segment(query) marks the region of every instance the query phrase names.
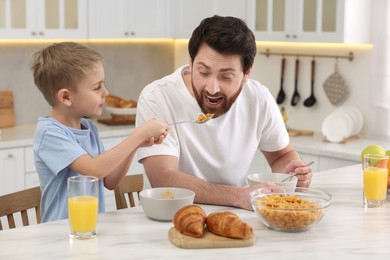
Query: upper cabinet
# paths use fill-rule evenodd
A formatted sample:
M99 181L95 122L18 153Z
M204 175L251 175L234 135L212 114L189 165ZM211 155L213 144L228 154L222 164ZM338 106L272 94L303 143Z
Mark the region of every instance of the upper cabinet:
M212 16L216 14L224 16L235 16L243 19L253 31L257 40L264 41L323 42L348 43L370 43L371 0L365 0L114 0L0 0L0 38L17 39L70 39L74 38L87 39L146 38L189 38L194 30L204 18Z
M173 0L174 4L175 23L174 34L174 38L187 38L191 37L192 32L200 23L204 18L212 16L216 14L223 16L233 16L241 18L246 21L247 16L248 12L247 0L178 0Z
M0 0L0 38L7 39L55 39L62 38L75 39L87 37L87 12L88 2L85 0Z
M89 2L89 38L161 38L172 37L171 29L172 27L173 16L171 2L170 0L93 0Z
M366 43L370 42L370 8L371 4L369 0L248 0L249 9L252 11L248 13L248 24L254 32L257 40L270 41L320 42L353 43Z

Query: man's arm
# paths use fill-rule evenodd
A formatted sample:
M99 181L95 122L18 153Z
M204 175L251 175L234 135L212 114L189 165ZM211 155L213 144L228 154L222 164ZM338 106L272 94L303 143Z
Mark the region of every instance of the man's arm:
M210 183L206 181L179 171L178 162L177 158L173 156L160 156L154 156L148 157L142 160L148 178L152 187L177 187L189 189L196 193L195 202L203 204L223 205L237 207L252 210L249 198L249 192L256 189L267 186L271 184L260 184L255 186L247 187L232 186Z
M290 144L281 150L273 152L263 152L264 155L269 165L271 166L272 172L277 172L286 173L295 172L298 178L298 182L297 186L302 187L309 187L311 181L312 173L312 168L306 165L306 163L301 160L297 152L293 148Z

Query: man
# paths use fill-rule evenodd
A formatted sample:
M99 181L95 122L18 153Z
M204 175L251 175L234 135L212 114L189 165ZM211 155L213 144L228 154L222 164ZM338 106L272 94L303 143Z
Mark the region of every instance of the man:
M162 145L138 149L138 158L143 164L152 187L171 186L191 189L196 193L195 202L207 204L227 205L247 209L251 209L248 193L257 188L272 185L266 183L251 187L244 187L245 179L257 148L261 150L274 172L297 173L298 186L309 187L312 169L302 162L296 152L289 143L289 138L277 105L267 88L249 78L256 53L256 44L254 36L242 20L232 17L214 16L203 20L193 33L189 43L190 65L181 67L172 74L150 84L143 90L138 101L137 116L137 125L151 118L163 119L171 124L170 132ZM191 122L176 124L172 123L190 120L195 121L200 113L210 113L215 115L212 119L202 124Z

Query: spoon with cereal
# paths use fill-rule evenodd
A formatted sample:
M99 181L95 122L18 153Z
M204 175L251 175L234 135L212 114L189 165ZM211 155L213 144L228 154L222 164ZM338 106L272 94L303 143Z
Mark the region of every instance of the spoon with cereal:
M214 114L209 113L205 114L201 113L195 121L191 120L176 122L168 124L171 125L175 125L185 123L191 122L192 123L201 124L205 123L209 120L214 117Z

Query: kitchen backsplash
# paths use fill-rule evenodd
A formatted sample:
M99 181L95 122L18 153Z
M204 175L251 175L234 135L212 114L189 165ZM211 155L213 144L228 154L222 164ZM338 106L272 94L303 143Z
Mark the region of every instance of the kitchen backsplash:
M106 85L111 93L127 98L138 98L141 90L147 84L170 73L179 66L188 62L187 40L164 40L162 41L106 42L84 43L101 52L105 58ZM294 53L305 53L345 55L352 51L354 55L353 62L343 58L337 60L339 71L349 88L349 93L342 105L351 105L359 108L364 117L364 125L361 135L372 137L387 137L386 127L378 131L378 122L385 120L387 125L390 118L388 111L373 107L369 102L370 91L371 45L329 45L280 44L261 42L258 46L258 52L263 51L268 48L273 52ZM310 96L310 71L311 57L299 57L300 63L298 85L300 100L296 107L290 104L294 88L294 68L296 57L287 55L284 79L284 89L286 93L286 99L282 105L286 108L288 118L287 125L294 128L321 132L322 121L338 106L332 105L325 92L323 86L326 79L334 72L336 58L315 58L316 63L314 93L318 101L313 107L306 107L302 104L306 98ZM1 78L0 89L12 89L14 93L16 120L16 124L24 124L35 123L38 116L48 114L50 109L33 82L32 74L29 67L31 57L34 52L50 43L29 43L12 44L0 43L0 72ZM270 89L272 94L276 99L280 86L281 61L282 56L274 55L267 57L258 53L252 72L251 77L258 80ZM373 118L368 115L374 111L380 116Z
M105 77L106 85L111 94L115 94L128 99L137 99L143 87L147 84L171 72L174 69L173 60L174 53L172 40L140 41L128 42L123 41L113 42L108 42L104 41L100 42L88 43L81 42L99 51L104 57ZM0 42L0 55L1 59L0 66L0 89L12 89L14 96L14 103L16 114L16 124L26 124L35 123L39 115L48 115L51 109L37 88L34 83L30 64L32 55L40 49L52 43L50 42L30 42L14 43Z

